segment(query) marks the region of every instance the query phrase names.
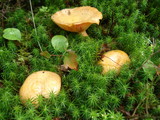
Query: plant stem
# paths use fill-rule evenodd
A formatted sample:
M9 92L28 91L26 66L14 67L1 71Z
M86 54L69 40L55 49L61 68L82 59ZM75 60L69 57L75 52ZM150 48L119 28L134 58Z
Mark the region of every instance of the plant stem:
M132 115L132 116L136 116L135 115L139 107L146 98L146 96L137 106L134 110L133 114Z
M20 0L17 0L17 3L18 7L21 7L21 3Z
M64 55L50 55L53 56L57 56L62 57Z
M134 77L141 68L143 68L144 65L149 61L151 57L157 53L159 53L160 51L160 50L159 50L155 52L150 55L143 63L140 67L136 69L134 73L129 79L130 80L134 78Z
M149 87L148 82L146 86L147 87L146 90L147 90L146 93L146 101L145 108L147 116L149 115L148 109L149 107L149 101L148 103L149 97L148 93L149 91L148 92Z
M32 4L31 0L29 0L30 6L32 17L34 28L36 35L37 36L38 36L36 27L35 23L33 10L32 5ZM42 48L38 40L37 41L38 45L41 51L42 52L43 52Z

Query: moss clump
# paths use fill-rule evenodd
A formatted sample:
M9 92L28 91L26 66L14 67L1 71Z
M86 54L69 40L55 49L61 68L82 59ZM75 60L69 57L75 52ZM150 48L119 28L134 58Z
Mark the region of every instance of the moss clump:
M0 29L2 35L5 28L17 28L21 31L23 40L19 42L15 41L9 41L0 36L0 109L0 120L13 119L20 119L24 120L29 119L44 120L42 119L50 120L55 118L68 119L86 119L101 120L113 119L117 120L134 118L143 119L147 118L158 119L160 112L160 88L159 90L160 79L157 73L146 72L147 66L143 67L145 63L153 63L155 68L158 68L160 59L160 52L156 52L160 49L160 44L159 40L160 34L160 19L159 15L160 11L160 0L150 1L144 0L140 1L116 0L107 1L103 0L82 0L78 1L68 0L62 0L58 1L48 0L43 1L39 0L32 1L34 13L34 17L36 25L37 35L36 35L28 2L18 2L11 0L9 4L5 1L2 3L4 11ZM19 96L19 89L28 75L38 70L46 70L56 72L60 74L62 78L62 90L56 98L52 93L49 99L45 99L41 95L38 99L40 104L38 108L35 108L29 101L25 107L21 104ZM102 12L103 16L100 26L92 25L87 31L90 37L83 37L77 34L65 31L54 24L50 18L52 14L61 9L68 7L75 7L77 6L90 6L95 7ZM54 50L51 44L51 38L55 35L64 35L69 41L69 48L77 52L79 67L78 71L71 70L67 73L60 72L59 67L62 63L62 57L56 57L46 58L40 55L41 51L37 42L38 40L41 45L43 51L47 51L51 54L61 54ZM114 71L111 71L105 75L101 75L102 68L97 65L99 58L99 53L101 49L101 45L105 43L108 44L111 49L119 49L125 51L131 59L131 63L129 67L123 66L119 75L116 75ZM154 66L150 64L152 68Z

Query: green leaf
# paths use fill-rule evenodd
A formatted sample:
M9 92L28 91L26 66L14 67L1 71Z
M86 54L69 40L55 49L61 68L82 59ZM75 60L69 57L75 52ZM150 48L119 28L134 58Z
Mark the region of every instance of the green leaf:
M44 12L45 14L45 12L49 12L49 11L48 7L42 6L39 10L40 12Z
M44 51L40 53L40 55L46 57L46 58L50 58L51 56L48 51Z
M68 52L66 56L65 55L64 59L63 63L64 61L64 65L67 69L68 66L70 69L78 70L78 66L77 57L76 53L73 51L69 50L66 52Z
M21 40L21 32L16 28L7 28L2 32L4 33L3 36L5 39L12 40Z
M67 38L61 35L58 35L54 36L51 40L52 46L53 46L55 50L62 52L65 52L67 50L68 46L68 42Z
M145 73L151 81L152 79L153 81L156 71L155 64L151 61L149 59L148 62L144 64L143 69Z

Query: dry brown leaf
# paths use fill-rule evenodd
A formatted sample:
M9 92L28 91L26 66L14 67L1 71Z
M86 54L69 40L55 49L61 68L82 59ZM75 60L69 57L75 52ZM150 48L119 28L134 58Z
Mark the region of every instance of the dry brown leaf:
M57 117L58 118L53 118L53 120L61 120L61 119Z
M78 66L77 57L76 53L73 51L69 50L67 51L68 53L67 54L64 58L64 65L62 65L66 68L75 69L73 70L78 70Z

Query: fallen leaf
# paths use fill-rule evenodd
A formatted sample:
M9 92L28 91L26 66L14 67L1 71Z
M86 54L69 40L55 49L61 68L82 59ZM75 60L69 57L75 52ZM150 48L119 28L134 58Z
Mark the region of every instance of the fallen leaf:
M44 51L40 53L40 55L46 57L46 58L50 58L51 56L48 51Z
M110 50L109 46L106 44L102 44L101 51L102 52L106 52Z
M153 80L154 78L154 76L156 72L155 64L151 61L149 60L144 64L143 69L146 75L147 75L150 80Z
M69 72L69 67L64 65L61 65L59 69L62 71L67 72Z
M61 119L57 117L58 118L53 118L53 120L61 120Z
M67 67L71 69L78 70L78 66L77 57L76 53L74 51L68 50L66 56L65 54L64 61L63 60L64 64L65 65L63 65L66 69Z

